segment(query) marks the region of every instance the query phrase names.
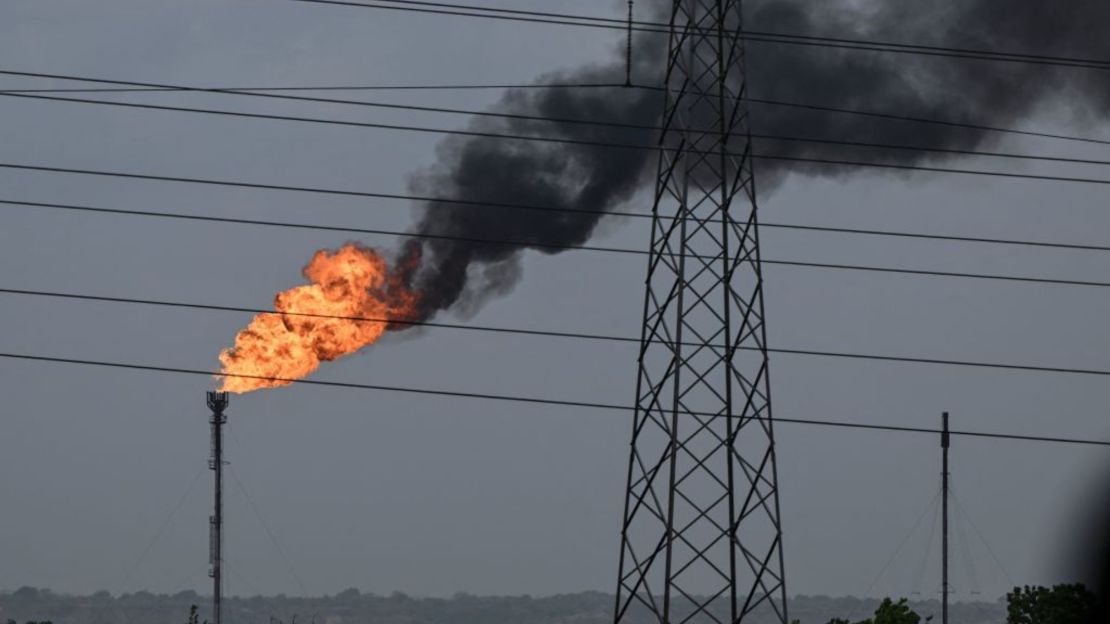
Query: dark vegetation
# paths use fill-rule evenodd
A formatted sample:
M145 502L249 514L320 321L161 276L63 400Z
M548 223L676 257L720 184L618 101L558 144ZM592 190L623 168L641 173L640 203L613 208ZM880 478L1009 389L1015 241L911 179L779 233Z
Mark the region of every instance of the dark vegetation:
M225 603L225 620L237 624L609 624L612 620L613 596L596 591L537 598L529 596L483 597L460 593L450 598L417 598L398 592L383 596L350 588L335 595L319 597L258 596L229 598ZM14 592L0 592L0 622L16 624L207 624L207 599L190 590L170 595L141 592L113 596L103 591L87 596L68 596L26 586ZM1017 588L997 602L954 602L950 608L950 621L955 624L1094 624L1095 596L1080 584ZM850 597L797 596L790 601L791 619L801 624L940 624L940 604L938 600L919 601L862 599ZM748 621L752 624L770 624L773 620L770 613L758 613Z

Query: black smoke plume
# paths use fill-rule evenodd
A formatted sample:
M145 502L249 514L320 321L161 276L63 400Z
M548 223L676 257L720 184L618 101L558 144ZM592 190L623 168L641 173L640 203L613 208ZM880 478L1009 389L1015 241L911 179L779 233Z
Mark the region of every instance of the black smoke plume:
M656 161L653 152L582 145L455 137L440 144L437 165L413 178L412 187L425 194L500 204L545 206L582 212L559 212L433 204L424 207L414 231L420 234L452 236L467 240L424 239L408 250L421 258L411 278L423 296L423 317L451 308L467 313L492 295L508 292L520 277L520 253L529 247L548 254L587 241L604 215L632 197L650 176ZM746 45L749 97L998 126L1014 125L1048 106L1061 106L1080 123L1102 121L1110 110L1110 70L1100 70L751 42ZM1051 2L1039 0L745 0L745 30L910 42L946 47L1008 51L1053 56L1110 59L1110 2L1099 0ZM752 104L753 133L969 150L999 141L999 134L968 128L903 122L769 105ZM663 105L659 91L619 89L540 89L508 91L495 111L520 115L658 125ZM503 134L537 134L564 139L651 145L659 133L635 129L480 117L470 129ZM762 139L755 142L756 153L902 164L936 161L947 157L928 152L837 147ZM634 74L640 84L660 85L665 67L667 36L637 32ZM847 176L863 169L763 160L756 163L761 193L773 189L790 171L806 175ZM623 82L624 65L615 59L612 64L544 77L549 82ZM647 6L639 2L640 19L668 22L671 1L655 0ZM475 242L484 238L518 241L512 245Z
M456 305L465 314L489 296L509 291L518 279L520 251L530 248L553 254L568 246L586 243L604 214L630 198L640 186L653 153L650 149L613 149L594 144L615 143L649 147L655 136L642 129L564 122L542 122L512 118L482 118L469 129L488 133L541 136L586 143L552 143L481 137L452 137L439 146L439 164L413 179L412 186L422 194L480 202L486 205L428 205L414 229L422 235L458 237L462 239L424 239L417 285L426 316ZM651 125L659 115L659 94L634 88L560 89L510 90L497 108L498 112L572 120L608 121L625 124ZM622 69L616 66L547 77L550 82L598 83L610 79ZM520 244L482 243L483 240L515 241ZM525 206L558 209L532 211Z

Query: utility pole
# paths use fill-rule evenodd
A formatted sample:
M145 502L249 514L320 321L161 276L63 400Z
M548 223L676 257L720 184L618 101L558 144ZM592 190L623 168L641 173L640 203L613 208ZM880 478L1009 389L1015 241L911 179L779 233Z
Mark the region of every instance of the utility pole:
M950 444L949 423L949 412L943 412L941 441L942 453L942 624L948 624L949 590L949 579L948 572L949 552L948 539L949 535L948 526L949 472L949 448Z
M768 362L755 182L752 165L741 0L672 0L670 12L668 61L663 86L665 102L662 118L637 379L614 618L616 624L638 621L656 624L740 624L757 611L762 621L788 623Z
M211 392L207 392L207 404L211 411L211 453L209 461L209 468L214 471L214 512L210 519L210 566L209 575L213 580L212 624L221 624L222 576L222 536L223 514L223 459L222 430L227 421L224 411L229 403L228 392Z

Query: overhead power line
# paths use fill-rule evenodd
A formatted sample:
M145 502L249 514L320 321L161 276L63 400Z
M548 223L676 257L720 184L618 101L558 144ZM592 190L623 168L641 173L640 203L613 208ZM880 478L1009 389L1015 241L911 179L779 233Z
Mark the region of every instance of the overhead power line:
M819 36L767 31L743 30L740 37L747 42L770 43L960 59L1041 65L1102 70L1110 69L1109 60L943 46L881 41L855 38ZM292 0L301 3L393 10L404 12L490 19L505 21L572 26L624 31L629 26L621 19L587 15L519 10L452 3L409 0L377 0L373 3L344 0ZM670 25L665 23L633 20L631 30L664 35L670 33Z
M1110 286L1110 282L1044 278L980 273L925 270L880 267L864 265L838 264L796 261L761 259L762 264L827 269L884 273L935 277L958 278L1017 282L1105 288Z
M962 236L915 232L880 230L861 228L829 227L797 224L765 223L761 221L759 227L766 228L809 231L871 236L932 240L940 241L1033 247L1083 251L1110 251L1110 246L1080 244L988 237Z
M301 229L402 237L460 240L459 236L424 234L383 229L346 227L329 225L178 213L88 206L80 205L0 199L0 205L20 206L102 214L162 218L233 224ZM759 228L889 238L899 238L1040 248L1076 251L1110 252L1110 245L1096 245L988 237L961 236L902 231L793 224L760 221ZM584 245L554 245L546 247L562 250L577 250L624 254L645 255L650 252L638 249ZM466 238L476 242L522 246L545 247L541 241L513 241L506 239L488 239ZM651 214L614 211L605 215L651 219ZM551 208L552 211L587 212L560 208Z
M470 392L432 390L419 388L304 379L303 380L255 375L233 374L225 374L217 371L90 360L41 356L29 354L0 353L0 358L106 367L199 375L214 378L225 377L287 383L298 383L331 387L377 390L452 397L509 401L513 402L623 411L629 411L629 407L623 405L564 400L547 399L519 396L496 395Z
M297 86L283 87L117 87L89 88L85 87L67 88L3 89L4 93L145 93L196 91L258 93L290 91L295 92L302 91L317 92L340 91L410 91L467 90L553 89L626 88L648 88L637 85L628 85L620 83L507 83L505 84L458 84L406 85Z
M857 168L870 168L903 171L927 172L931 173L993 177L1008 179L1016 179L1106 185L1110 185L1110 179L1093 178L1070 176L1058 176L1034 174L1025 174L996 171L962 169L958 168L895 164L825 158L795 157L778 154L763 154L753 153L751 157L758 160L764 160L818 164L840 167Z
M862 116L884 120L935 125L987 132L1010 134L1033 137L1105 145L1110 145L1110 140L1079 136L1003 127L980 123L961 122L950 120L894 114L885 112L842 108L815 104L756 98L749 98L747 102L752 103L847 115Z
M572 332L410 320L384 317L344 316L297 312L283 312L255 307L223 305L124 297L116 297L41 290L0 288L0 293L5 294L120 304L200 310L274 315L360 322L386 323L403 326L441 328L458 330L591 341L614 342L639 345L640 338L582 332ZM1110 377L1110 370L1058 367L949 359L899 356L805 349L773 348L760 349L755 347L733 346L738 350L811 357L865 360L897 363L937 365L1041 373ZM706 347L701 343L683 342L681 346ZM710 345L711 348L724 349L725 345Z
M420 126L351 121L309 117L258 113L107 100L29 94L0 91L0 96L61 102L166 111L342 126L459 135L477 137L548 142L642 150L659 150L658 146L580 140L540 135L523 135L434 128ZM752 133L753 139L859 148L934 153L957 156L984 157L1075 164L1110 166L1110 160L1052 156L993 151L988 151L835 139ZM360 102L361 105L388 109L505 118L540 122L563 123L653 131L662 131L659 126L606 121L550 117L451 108L375 102ZM327 100L348 105L352 101ZM324 98L296 98L316 101ZM767 155L756 156L766 158L775 158Z
M0 353L0 358L23 361L29 361L202 376L213 378L227 377L337 388L369 390L410 394L576 408L629 413L635 409L628 405L598 402L552 399L524 396L442 390L391 385L382 385L307 379L296 379L250 375L231 374L197 369L71 358L53 357L30 354ZM939 435L941 430L929 428L776 417L773 422L856 429ZM1076 438L1011 434L997 432L963 431L951 430L949 434L959 436L1037 442L1101 446L1110 446L1110 441ZM710 418L723 418L725 415L702 412L687 412L691 415Z
M64 173L131 179L213 185L217 186L336 195L340 196L403 199L452 204L510 208L518 208L513 205L452 199L434 198L342 190L254 183L197 178L102 171L4 163L0 163L0 168L41 172ZM895 268L864 265L840 264L786 260L762 259L762 264L813 268L941 277L945 277L1056 285L1106 288L1110 286L1110 282L977 273ZM642 250L547 244L539 242L498 240L429 234L360 230L365 233L376 233L419 238L433 238L462 240L487 244L514 244L539 248L576 249L622 253L645 254ZM123 214L121 210L97 209L89 212L111 212ZM293 224L285 224L257 222L261 224L293 227ZM544 209L521 205L521 209ZM305 229L333 229L309 226ZM30 202L19 202L25 205L35 205ZM60 208L64 205L51 205ZM230 218L224 221L233 222Z
M402 237L402 238L452 240L498 245L506 245L566 251L572 250L642 256L650 253L644 250L618 247L546 244L542 242L454 236L380 229L358 228L237 218L143 211L35 202L0 200L1 204L107 214L154 217L246 225L266 226ZM815 268L929 276L993 280L1075 286L1110 287L1110 282L1101 282L962 272L947 272L861 265L848 265L784 260L764 259L764 264ZM771 225L766 227L879 235L905 236L915 238L930 238L930 235L905 233L885 233L876 231L814 226ZM1110 250L1104 247L1013 241L994 239L960 239L1001 244L1022 244L1090 250ZM937 237L943 240L959 237Z
M604 88L623 87L623 85L598 83L569 84L481 85L441 85L306 87L249 87L245 88L211 87L193 87L155 83L93 78L81 76L10 70L0 70L3 75L126 86L118 88L76 89L4 90L0 93L14 94L25 93L135 92L154 91L211 93L260 97L285 100L362 106L385 107L383 103L344 99L289 95L274 92L287 91L325 91L348 90L498 89L589 88ZM893 114L883 112L841 108L804 103L748 97L746 101L758 104L868 117L893 121L939 125L973 130L1097 144L1110 145L1110 141L1096 138L1000 127L991 125ZM529 119L528 115L513 115L491 111L466 111L464 114ZM636 89L662 91L660 86L632 85ZM420 107L419 110L437 111L436 107ZM449 109L437 109L442 112L453 112ZM555 119L534 117L536 119Z
M479 131L437 128L422 126L348 121L185 107L22 94L1 94L10 97L39 99L73 103L96 104L119 107L183 112L285 121L392 130L506 140L514 140L620 149L655 151L671 149L666 147L643 144L608 142L535 135L510 134ZM1110 185L1110 179L1089 177L1015 173L999 171L885 163L827 158L797 157L780 154L752 153L751 158L763 160L817 164L840 167L879 169L993 177L1002 178L1089 184ZM780 140L834 143L859 147L881 147L891 149L906 149L955 153L966 155L993 156L1104 165L1110 162L1041 156L912 147L787 137L766 136ZM686 149L689 153L701 154L710 153L702 150Z

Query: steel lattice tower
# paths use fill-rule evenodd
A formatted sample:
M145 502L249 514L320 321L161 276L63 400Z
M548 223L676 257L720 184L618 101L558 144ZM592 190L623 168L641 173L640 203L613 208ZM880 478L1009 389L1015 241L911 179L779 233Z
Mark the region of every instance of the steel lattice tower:
M663 624L694 622L740 623L755 609L766 609L777 622L787 623L779 505L771 406L755 188L752 166L740 0L674 0L671 16L664 112L639 362L636 404L623 523L615 623L649 620Z

